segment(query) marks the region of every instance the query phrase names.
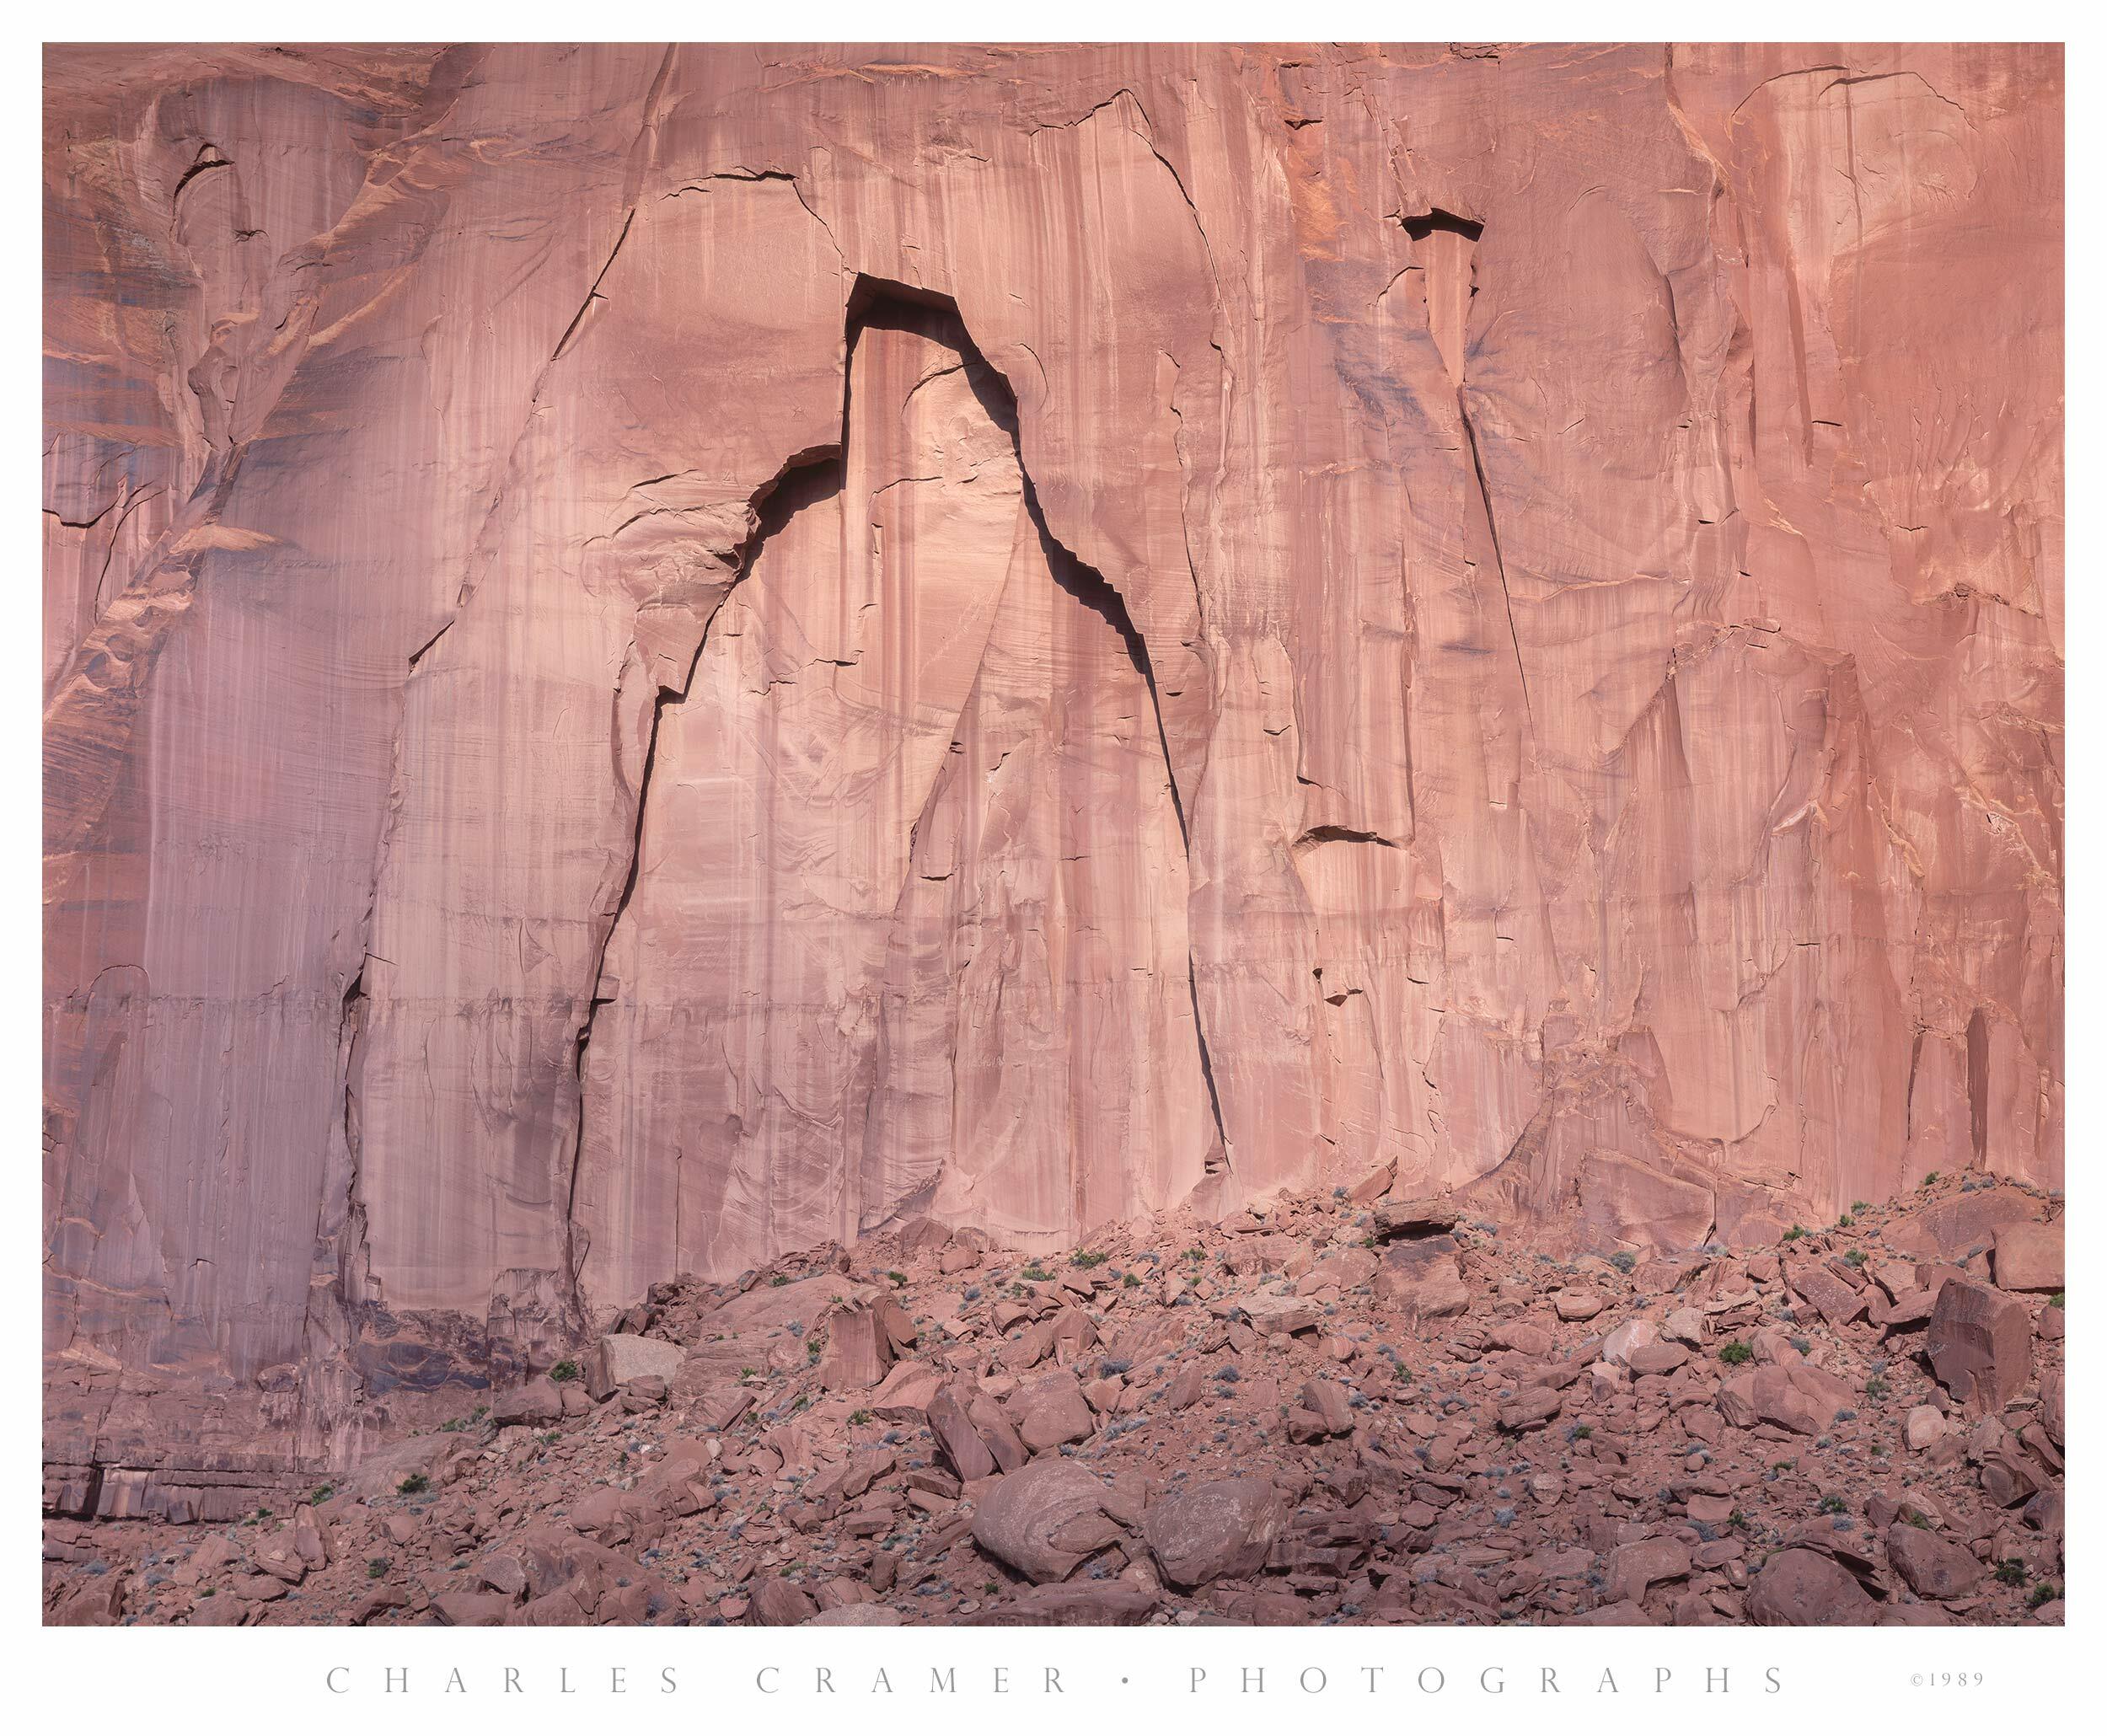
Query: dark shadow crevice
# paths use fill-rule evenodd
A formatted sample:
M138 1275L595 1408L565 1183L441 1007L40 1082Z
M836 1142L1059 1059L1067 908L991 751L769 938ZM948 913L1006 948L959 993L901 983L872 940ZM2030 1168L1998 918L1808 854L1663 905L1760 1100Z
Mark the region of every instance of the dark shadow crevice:
M1482 222L1435 207L1424 213L1402 218L1401 222L1407 235L1416 241L1423 240L1437 232L1456 234L1474 244L1482 238L1484 226Z
M716 616L732 592L749 576L762 549L801 512L839 496L845 476L843 443L834 442L802 450L791 457L749 501L754 517L753 529L737 549L735 574L700 625L693 654L678 688L661 682L655 688L642 765L637 778L627 872L600 939L591 978L591 996L574 1040L573 1062L576 1121L565 1209L565 1281L580 1331L591 1316L581 1282L590 1241L577 1223L576 1193L582 1171L587 1131L585 1067L599 1014L614 999L602 992L607 956L629 910L639 884L650 797L667 704L684 698L691 687Z
M1471 461L1472 474L1497 577L1499 581L1525 713L1533 730L1533 705L1513 608L1510 586L1478 430L1471 407L1472 388L1467 378L1468 350L1452 358L1459 421ZM1460 238L1467 250L1449 253L1452 269L1470 271L1469 295L1477 295L1476 248L1484 234L1484 223L1437 207L1427 212L1399 219L1406 233L1417 244L1440 233ZM1430 308L1436 287L1430 281L1428 286Z
M1161 699L1149 647L1118 588L1059 542L1048 526L1023 453L1017 399L1007 378L989 364L974 343L953 300L933 291L860 276L850 300L850 351L861 330L873 328L916 331L956 347L965 363L966 376L989 418L1010 434L1016 458L1026 510L1056 586L1096 613L1117 633L1149 696L1170 796L1190 872L1191 844L1189 819L1170 748ZM1188 975L1199 1068L1207 1092L1215 1135L1214 1152L1207 1161L1209 1174L1227 1167L1229 1149L1217 1083L1198 992L1197 970L1188 937Z

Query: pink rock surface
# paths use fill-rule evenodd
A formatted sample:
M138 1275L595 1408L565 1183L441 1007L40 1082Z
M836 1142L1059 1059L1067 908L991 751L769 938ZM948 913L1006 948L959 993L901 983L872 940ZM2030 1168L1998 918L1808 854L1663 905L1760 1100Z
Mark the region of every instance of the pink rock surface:
M1398 1197L1534 1224L1553 1253L1753 1244L1956 1170L2061 1183L2061 58L2053 47L1360 48L588 47L53 48L46 60L46 1454L61 1483L158 1510L240 1512L405 1418L548 1369L678 1273L718 1280L914 1215L1037 1249L1188 1201L1204 1214L1386 1171ZM1448 1269L1404 1277L1434 1320L1471 1304Z

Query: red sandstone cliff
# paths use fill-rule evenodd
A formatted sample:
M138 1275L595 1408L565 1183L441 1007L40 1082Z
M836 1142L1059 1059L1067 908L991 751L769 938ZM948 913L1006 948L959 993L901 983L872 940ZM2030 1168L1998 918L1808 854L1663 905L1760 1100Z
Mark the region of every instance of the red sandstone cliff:
M2016 48L55 49L46 62L46 1456L109 1469L105 1507L351 1450L373 1404L550 1360L582 1325L679 1272L713 1279L909 1214L978 1225L1027 1248L1191 1198L1208 1210L1384 1166L1579 1251L1767 1241L1784 1223L1970 1166L2054 1187L2061 1175L2061 67L2056 51Z

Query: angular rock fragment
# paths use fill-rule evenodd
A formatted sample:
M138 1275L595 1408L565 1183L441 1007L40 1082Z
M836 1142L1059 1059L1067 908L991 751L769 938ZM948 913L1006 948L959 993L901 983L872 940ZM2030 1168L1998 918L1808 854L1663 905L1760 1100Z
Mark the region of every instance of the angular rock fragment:
M771 1575L760 1577L754 1583L750 1616L755 1625L774 1626L801 1626L809 1621L819 1612L812 1599L804 1589L782 1577Z
M1373 1280L1375 1294L1414 1318L1429 1320L1450 1317L1466 1311L1471 1296L1463 1278L1456 1243L1445 1234L1418 1240L1394 1242L1383 1248L1381 1264Z
M433 1610L442 1621L451 1626L497 1626L506 1625L512 1613L511 1599L502 1595L462 1590L444 1592L432 1599Z
M1656 1538L1622 1546L1611 1554L1607 1567L1606 1595L1612 1600L1642 1604L1654 1584L1687 1578L1692 1567L1689 1549L1674 1540Z
M1553 1346L1552 1334L1541 1326L1520 1320L1494 1323L1488 1328L1488 1342L1494 1346L1511 1349L1522 1355L1539 1358L1548 1355Z
M1270 1481L1249 1477L1214 1481L1178 1490L1150 1505L1141 1516L1141 1532L1166 1579L1179 1586L1193 1587L1250 1575L1258 1570L1288 1520L1287 1507Z
M1793 1272L1790 1282L1796 1293L1813 1305L1831 1327L1842 1327L1867 1313L1868 1298L1822 1267L1807 1263Z
M1021 1386L1006 1404L1019 1437L1030 1451L1037 1454L1063 1444L1087 1439L1096 1429L1095 1415L1074 1374L1063 1371Z
M1797 1364L1742 1370L1721 1383L1717 1401L1719 1412L1732 1427L1747 1428L1763 1423L1800 1434L1816 1435L1831 1427L1842 1410L1850 1407L1852 1394L1842 1382L1816 1369Z
M825 1344L818 1369L818 1382L824 1390L860 1391L881 1384L892 1364L894 1353L891 1339L882 1326L877 1308L852 1306L837 1309L824 1320Z
M1805 1548L1788 1548L1772 1555L1753 1578L1748 1600L1749 1615L1756 1626L1864 1626L1878 1621L1879 1606L1852 1573L1827 1554Z
M1322 1307L1299 1296L1284 1296L1268 1292L1252 1294L1235 1298L1233 1307L1247 1316L1254 1330L1263 1336L1280 1333L1294 1334L1314 1329L1323 1320Z
M1514 1399L1500 1406L1498 1415L1499 1427L1510 1432L1519 1432L1543 1427L1559 1413L1564 1404L1563 1394L1550 1387L1537 1387L1520 1391Z
M1885 1537L1888 1558L1898 1574L1921 1598L1948 1599L1967 1595L1981 1581L1984 1566L1971 1552L1931 1531L1903 1522L1890 1526Z
M2061 1219L2048 1223L2021 1222L2000 1225L1996 1232L1993 1267L1997 1289L2009 1292L2059 1292L2065 1287L2063 1228Z
M603 1400L630 1383L647 1378L669 1382L679 1374L685 1352L678 1345L632 1334L609 1334L598 1338L583 1365L587 1388L596 1400Z
M973 1482L995 1475L999 1468L994 1455L968 1415L966 1406L955 1387L940 1387L929 1400L925 1416L940 1449L962 1481Z
M1996 1409L2019 1395L2032 1377L2032 1321L2024 1304L1988 1286L1960 1279L1949 1279L1939 1289L1926 1333L1925 1351L1934 1372L1958 1401L1979 1411Z
M1925 1405L1911 1407L1905 1421L1905 1443L1911 1452L1922 1452L1948 1434L1945 1416L1935 1406Z
M807 1626L896 1626L904 1625L906 1619L900 1611L886 1605L873 1604L851 1604L821 1610L806 1620L802 1625Z
M877 1417L891 1423L918 1424L926 1419L930 1405L943 1380L940 1372L925 1363L909 1361L895 1364L874 1390L863 1398L861 1405Z
M1420 1236L1443 1233L1453 1230L1462 1219L1462 1211L1448 1203L1434 1199L1421 1198L1401 1200L1384 1199L1376 1205L1372 1214L1377 1234L1383 1236Z
M491 1406L491 1421L498 1427L513 1426L543 1427L561 1421L566 1414L561 1393L553 1381L542 1375L494 1396Z

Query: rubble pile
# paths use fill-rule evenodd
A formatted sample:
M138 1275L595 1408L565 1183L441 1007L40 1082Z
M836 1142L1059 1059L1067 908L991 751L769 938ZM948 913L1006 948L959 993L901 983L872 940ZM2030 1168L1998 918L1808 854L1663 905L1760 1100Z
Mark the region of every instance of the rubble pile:
M592 1346L448 1422L385 1446L294 1509L218 1526L46 1520L46 1619L62 1623L843 1624L959 1623L1998 1624L2063 1619L2063 1279L2061 1197L1981 1176L1950 1177L1759 1251L1627 1251L1561 1261L1446 1201L1395 1197L1380 1172L1355 1188L1265 1202L1225 1224L1167 1214L1030 1258L926 1220L721 1285L662 1283Z

